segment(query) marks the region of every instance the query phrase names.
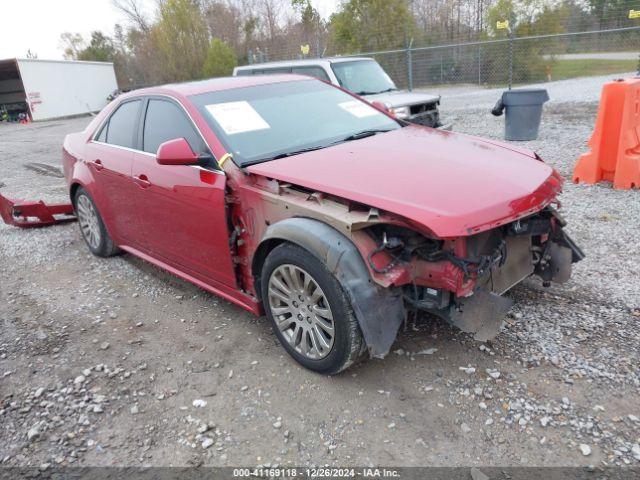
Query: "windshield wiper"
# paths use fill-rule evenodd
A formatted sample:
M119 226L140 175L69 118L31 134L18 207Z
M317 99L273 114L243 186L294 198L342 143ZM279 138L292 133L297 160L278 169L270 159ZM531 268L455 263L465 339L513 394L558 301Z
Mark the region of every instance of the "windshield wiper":
M242 164L242 167L246 167L257 164L293 156L304 153L318 150L342 143L365 138L381 133L385 133L394 129L367 129L348 136L334 142L328 144L318 145L301 149L279 153L272 156L249 161Z
M354 93L357 93L355 94L360 96L373 95L384 93L397 90L397 88L393 87L387 89L379 91L373 92L375 91L360 91Z
M279 153L275 155L246 162L241 165L244 167L249 166L273 160L275 160L292 156L321 149L329 145L318 145L297 150Z
M379 133L385 133L390 131L394 129L368 129L350 135L334 143L336 144L366 138L375 135Z

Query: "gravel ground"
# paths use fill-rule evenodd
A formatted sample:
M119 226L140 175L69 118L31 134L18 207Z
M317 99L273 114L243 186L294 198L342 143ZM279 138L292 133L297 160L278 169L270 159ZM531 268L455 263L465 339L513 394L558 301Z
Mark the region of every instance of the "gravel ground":
M278 345L265 318L257 318L128 254L107 260L90 256L75 224L28 231L0 225L0 422L0 462L8 466L123 465L280 465L517 466L638 465L640 461L640 389L639 359L640 283L638 279L640 204L637 191L615 191L607 185L579 186L567 182L562 202L570 233L587 254L568 284L544 288L537 280L528 280L509 293L516 301L503 332L493 342L481 344L432 317L420 317L400 333L392 354L383 360L370 360L332 379L299 368ZM87 118L20 126L0 124L0 185L3 195L65 201L66 191L59 169L60 145L65 134L85 127ZM603 77L549 83L552 100L545 108L539 141L526 142L567 179L592 130ZM500 91L469 88L445 90L441 109L457 130L500 139L504 121L488 114Z

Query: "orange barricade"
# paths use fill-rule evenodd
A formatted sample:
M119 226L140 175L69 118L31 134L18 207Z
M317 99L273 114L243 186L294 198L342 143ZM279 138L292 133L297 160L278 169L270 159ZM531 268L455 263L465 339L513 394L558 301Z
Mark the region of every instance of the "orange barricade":
M574 169L573 176L573 181L577 183L582 182L593 184L603 180L611 181L616 189L640 188L640 78L622 79L605 84L603 88L594 131L588 143L591 152L581 155Z

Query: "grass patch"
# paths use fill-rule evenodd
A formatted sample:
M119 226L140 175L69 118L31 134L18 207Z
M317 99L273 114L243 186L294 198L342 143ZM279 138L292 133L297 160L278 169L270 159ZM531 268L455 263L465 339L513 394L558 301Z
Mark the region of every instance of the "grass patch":
M638 66L638 60L618 60L596 59L557 59L552 63L551 70L551 80L558 80L588 76L595 76L636 71Z

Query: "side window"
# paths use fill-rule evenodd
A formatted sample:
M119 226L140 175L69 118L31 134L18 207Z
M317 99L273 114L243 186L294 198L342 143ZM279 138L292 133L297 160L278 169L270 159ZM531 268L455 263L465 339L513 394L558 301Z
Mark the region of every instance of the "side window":
M266 75L275 74L282 74L291 73L291 68L284 67L281 67L277 68L272 68L266 69L261 72L261 74L268 74Z
M303 67L293 67L292 73L297 74L310 76L329 82L330 80L325 70L318 66L305 66Z
M255 74L255 71L253 70L239 70L236 72L236 76L250 76Z
M134 148L134 138L136 123L141 102L139 99L121 104L111 116L108 122L100 133L98 140L107 143L130 148Z
M194 152L198 154L206 152L207 148L204 142L195 129L190 119L188 119L182 109L170 101L151 99L148 104L144 125L143 134L143 151L155 154L162 143L178 138L184 138L189 144Z

